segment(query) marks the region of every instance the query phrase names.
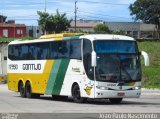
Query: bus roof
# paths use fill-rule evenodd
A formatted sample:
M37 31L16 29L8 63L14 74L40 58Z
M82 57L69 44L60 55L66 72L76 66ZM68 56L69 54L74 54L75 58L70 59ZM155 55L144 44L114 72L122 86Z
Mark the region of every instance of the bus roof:
M53 39L41 39L29 40L25 40L23 41L19 40L15 40L9 43L9 45L16 44L23 44L32 43L41 42L54 41L56 39L51 38Z
M54 34L44 35L40 37L40 39L44 39L55 38L59 38L63 39L65 37L69 37L76 36L85 35L85 33L62 33L58 34Z
M75 38L77 39L78 38L82 35L87 34L85 33L62 33L58 34L54 34L44 35L39 38L40 39L30 40L24 40L26 41L17 40L10 42L9 45L14 44L23 44L30 43L41 42L54 41L63 40L63 39L67 40L71 40Z
M122 35L106 34L88 34L90 35L86 35L80 36L80 38L84 38L88 39L92 41L97 40L126 40L135 41L135 39L131 37Z
M54 41L63 40L63 39L67 40L71 40L77 38L75 39L80 38L84 38L88 39L92 41L97 40L124 40L135 41L135 39L131 37L121 35L107 34L93 34L83 35L80 33L64 33L66 34L62 33L64 34L54 34L42 36L40 39L30 40L20 41L22 40L16 40L9 43L9 45L14 44L23 44L32 43L41 42ZM45 39L42 39L43 38Z

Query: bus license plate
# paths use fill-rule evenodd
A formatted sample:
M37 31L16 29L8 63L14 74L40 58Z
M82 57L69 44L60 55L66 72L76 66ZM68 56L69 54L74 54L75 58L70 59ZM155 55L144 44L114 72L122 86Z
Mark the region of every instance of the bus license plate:
M117 96L125 96L125 93L117 93Z

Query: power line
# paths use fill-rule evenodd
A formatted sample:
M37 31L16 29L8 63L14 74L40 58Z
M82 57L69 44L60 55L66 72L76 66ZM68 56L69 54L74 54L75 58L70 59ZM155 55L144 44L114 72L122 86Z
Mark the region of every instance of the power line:
M99 2L91 1L77 1L79 2L92 3L97 4L101 4L114 5L125 5L125 6L130 4L124 4L112 3Z
M78 12L86 14L91 14L92 15L93 14L97 16L100 16L98 15L103 16L109 17L116 18L131 19L127 17L114 16L105 14L97 13L96 14L92 12L88 12L80 11L78 9Z

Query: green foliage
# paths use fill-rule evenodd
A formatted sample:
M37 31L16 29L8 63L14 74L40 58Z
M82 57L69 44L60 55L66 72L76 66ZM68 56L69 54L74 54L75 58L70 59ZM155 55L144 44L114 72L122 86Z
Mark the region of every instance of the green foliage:
M38 14L40 18L39 17L38 23L41 27L43 34L45 31L46 22L47 22L49 18L49 13L38 11L37 10L37 14Z
M59 33L63 31L67 30L67 29L70 25L71 20L68 20L65 13L64 14L60 14L58 10L57 11L55 15L50 14L52 15L48 14L50 13L42 12L38 11L37 13L39 16L40 17L38 21L38 23L41 27L43 32L44 33L46 29L47 33Z
M106 34L106 33L110 34L111 32L106 24L98 23L100 24L97 24L94 28L94 32L100 34Z
M26 37L14 38L2 38L4 37L0 38L0 42L10 42L17 39L26 40L33 40L35 38L27 36Z
M131 16L132 14L135 18L135 20L141 20L146 23L150 23L155 24L159 26L159 30L160 28L160 20L159 22L160 18L160 0L136 0L134 3L129 6L130 12L131 10Z
M112 31L112 34L122 35L126 35L125 31L121 30L117 31Z
M150 41L147 41L143 42L138 42L138 45L141 52L142 50L147 52L149 55L150 61L150 65L149 67L145 67L144 64L143 58L141 58L142 60L142 73L143 71L142 77L143 75L142 82L142 86L146 88L160 88L160 49L159 45L160 47L160 42L156 41L152 42Z

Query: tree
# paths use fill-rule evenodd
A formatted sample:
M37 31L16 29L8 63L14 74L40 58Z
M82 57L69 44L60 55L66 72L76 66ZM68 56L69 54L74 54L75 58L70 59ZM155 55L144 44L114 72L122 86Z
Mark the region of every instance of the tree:
M111 32L106 24L98 23L100 24L97 24L94 28L94 32L100 34L101 33L105 33L103 34L107 33L111 33Z
M160 0L136 0L134 3L129 6L130 12L131 10L131 15L133 15L135 20L138 21L136 20L141 20L145 23L151 23L156 25L158 30L160 30Z
M50 14L52 15L48 14L50 13L42 12L38 11L37 14L38 14L40 18L39 17L38 23L42 28L43 34L45 30L47 33L59 33L63 31L67 30L67 29L70 25L71 20L68 20L65 13L64 14L60 14L58 10L57 11L55 15Z
M111 32L114 34L121 35L126 35L125 31L121 30L119 30Z
M41 27L43 34L44 34L46 27L45 29L46 25L47 20L48 22L49 13L38 11L37 10L37 14L38 14L40 18L39 17L38 23Z

